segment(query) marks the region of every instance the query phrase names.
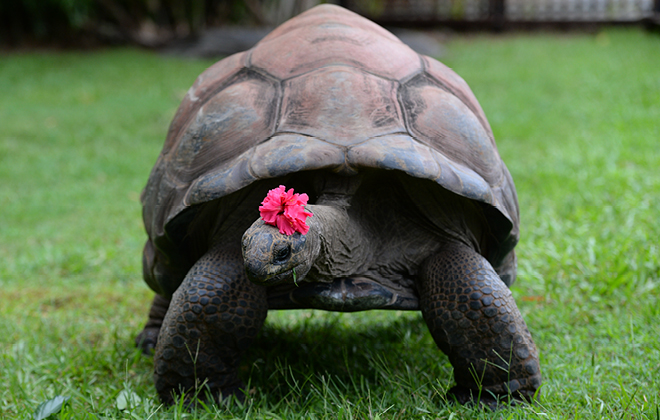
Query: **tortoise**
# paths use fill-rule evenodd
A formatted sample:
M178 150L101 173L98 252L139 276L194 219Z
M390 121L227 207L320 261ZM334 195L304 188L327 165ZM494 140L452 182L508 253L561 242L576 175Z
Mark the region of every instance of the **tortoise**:
M217 402L230 397L243 398L243 385L237 370L241 355L259 332L269 310L310 308L346 312L375 309L420 310L433 338L452 363L456 384L449 392L461 403L480 401L490 404L502 397L531 401L538 394L541 378L537 349L509 289L516 276L515 246L519 238L519 211L514 183L497 150L489 123L471 90L457 74L433 58L419 55L382 27L337 5L320 5L284 23L249 50L225 58L203 72L188 91L170 125L165 143L142 194L143 217L148 237L143 254L143 277L155 294L146 326L135 341L146 352L154 352L154 382L161 399L168 404L203 380ZM267 193L281 185L308 194L308 232L283 233L260 218L259 206Z

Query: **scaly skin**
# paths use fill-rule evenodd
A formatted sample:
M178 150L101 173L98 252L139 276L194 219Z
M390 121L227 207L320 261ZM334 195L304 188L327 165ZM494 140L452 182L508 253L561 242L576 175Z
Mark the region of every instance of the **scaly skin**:
M238 377L237 372L240 356L248 347L262 326L267 314L266 291L264 287L249 282L245 275L240 248L226 250L218 246L213 248L193 266L174 295L160 331L155 354L155 382L157 391L164 402L170 404L174 402L174 396L184 393L191 404L195 391L199 390L198 398L205 398L208 390L216 401L235 395L239 399L243 398L243 384Z
M492 408L497 407L499 401L506 402L509 396L516 400L532 400L541 383L541 376L537 349L508 288L499 278L487 260L465 245L448 244L436 255L428 259L422 268L419 284L420 304L424 318L437 345L448 357L453 366L457 385L449 391L461 403L478 400Z

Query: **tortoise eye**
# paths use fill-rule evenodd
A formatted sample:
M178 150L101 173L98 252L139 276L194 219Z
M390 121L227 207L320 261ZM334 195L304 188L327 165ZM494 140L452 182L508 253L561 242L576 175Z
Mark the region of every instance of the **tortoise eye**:
M274 262L277 263L282 263L286 262L289 258L291 254L291 248L288 244L282 247L278 247L274 252Z

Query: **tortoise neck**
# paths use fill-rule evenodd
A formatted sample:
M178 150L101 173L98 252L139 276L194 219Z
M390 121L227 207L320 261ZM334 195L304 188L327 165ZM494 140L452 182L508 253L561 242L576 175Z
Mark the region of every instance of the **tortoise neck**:
M346 208L349 206L353 196L361 184L362 180L362 175L349 176L345 176L329 173L323 173L322 175L318 175L315 180L315 187L318 197L315 204L320 205L331 206L337 208Z
M318 238L320 245L319 253L308 276L309 281L328 281L360 273L368 268L369 261L373 253L370 246L371 242L367 234L355 218L351 217L348 206L341 205L343 200L329 200L327 204L309 205L305 207L314 214L307 220L310 228Z

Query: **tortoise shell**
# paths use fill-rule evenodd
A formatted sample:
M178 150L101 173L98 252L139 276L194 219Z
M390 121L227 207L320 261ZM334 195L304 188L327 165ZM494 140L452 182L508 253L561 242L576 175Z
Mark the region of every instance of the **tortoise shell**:
M432 181L442 188L482 204L496 252L487 257L495 268L511 255L518 238L519 212L514 184L498 153L490 127L480 106L465 81L436 59L417 54L388 31L360 16L337 6L321 5L308 11L278 27L250 50L223 59L201 74L185 96L172 122L163 148L142 195L143 217L149 238L144 255L145 279L155 291L166 296L171 295L195 261L194 257L182 257L182 240L191 234L189 226L195 218L203 217L200 207L213 201L221 209L226 197L256 183L305 171L324 170L347 176L374 169L402 171L412 177ZM224 217L233 211L225 208Z

